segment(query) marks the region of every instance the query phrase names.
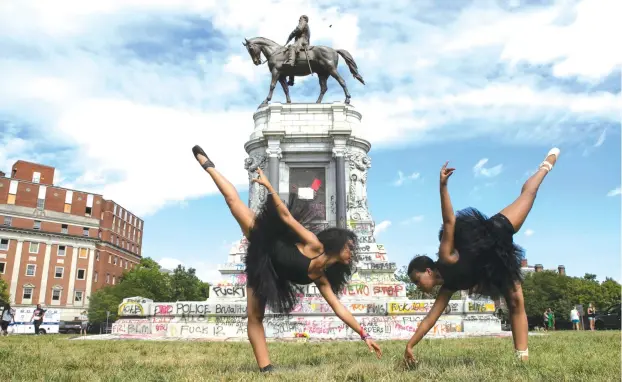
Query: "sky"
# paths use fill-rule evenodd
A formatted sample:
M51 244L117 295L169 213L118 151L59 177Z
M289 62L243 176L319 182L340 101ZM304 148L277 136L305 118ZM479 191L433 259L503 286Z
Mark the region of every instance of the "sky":
M622 34L618 17L622 3L615 0L553 0L409 1L348 0L336 2L295 0L281 1L140 0L46 1L25 0L0 3L0 167L6 172L18 158L55 166L57 185L104 194L145 219L143 253L169 269L179 264L196 268L199 276L207 281L220 279L216 264L225 263L230 247L242 234L214 185L193 158L190 147L199 143L247 201L248 178L243 166L246 155L243 146L254 128L252 114L268 92L270 76L266 65L254 66L243 44L244 38L263 36L283 44L303 13L310 17L311 43L350 51L367 85L357 83L341 59L339 68L352 94L352 105L363 114L363 136L372 143L368 190L370 210L375 220L377 242L385 244L390 260L402 267L416 254L436 254L441 220L437 180L440 168L447 159L456 170L449 183L455 209L472 206L491 216L510 203L552 146L561 147L560 161L544 181L532 212L514 240L525 248L528 261L554 270L562 263L570 275L581 276L587 272L620 280L621 142L620 129L622 53L614 36ZM290 90L293 102L315 102L320 89L315 77L303 77ZM340 86L330 78L324 102L344 101ZM272 102L285 102L283 92L278 86Z

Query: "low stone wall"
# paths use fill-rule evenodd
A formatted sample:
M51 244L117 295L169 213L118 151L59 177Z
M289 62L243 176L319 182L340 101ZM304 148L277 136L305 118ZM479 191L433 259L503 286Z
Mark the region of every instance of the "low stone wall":
M230 298L214 299L201 302L157 302L137 297L123 300L118 313L124 317L113 324L112 334L130 337L135 336L219 339L236 338L246 338L247 334L246 300L235 301ZM349 298L342 301L343 305L355 316L357 320L375 339L406 339L411 337L421 321L432 307L434 300L410 300L399 298L385 302L361 299L357 300ZM303 336L314 339L358 339L358 335L340 320L324 300L306 297L295 307L290 316L275 315L267 309L264 324L267 338L285 339ZM489 334L501 332L501 323L494 315L494 303L490 301L467 300L451 300L445 312L427 336L445 336L457 333L470 333Z

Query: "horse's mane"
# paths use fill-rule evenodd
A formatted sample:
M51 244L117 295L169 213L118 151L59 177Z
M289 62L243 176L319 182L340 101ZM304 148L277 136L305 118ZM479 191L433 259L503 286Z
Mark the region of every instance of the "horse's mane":
M272 40L268 38L262 37L254 37L247 40L252 41L260 41L262 40L266 42L271 43L277 46L279 46L281 45Z

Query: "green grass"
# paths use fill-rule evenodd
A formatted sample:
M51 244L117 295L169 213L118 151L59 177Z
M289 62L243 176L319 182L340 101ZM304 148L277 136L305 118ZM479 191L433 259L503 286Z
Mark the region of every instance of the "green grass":
M0 337L1 381L267 381L419 381L620 381L620 331L601 332L559 332L544 336L534 336L529 339L530 361L526 364L515 362L511 338L481 338L434 340L423 340L414 350L419 363L414 369L407 370L401 362L405 341L380 342L384 354L382 360L377 360L361 342L291 343L269 343L272 361L281 370L269 376L258 373L250 345L246 343L199 342L111 341L70 341L68 336L18 336Z

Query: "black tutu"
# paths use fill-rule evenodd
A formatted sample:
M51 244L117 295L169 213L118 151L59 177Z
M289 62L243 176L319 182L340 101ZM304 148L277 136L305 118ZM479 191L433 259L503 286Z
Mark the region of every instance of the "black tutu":
M458 251L459 259L457 263L452 265L446 265L439 262L439 269L444 281L444 286L456 290L468 290L472 294L495 298L504 296L505 292L512 290L516 282L522 282L521 261L524 257L524 250L513 242L514 228L508 219L500 213L489 218L475 208L467 208L456 213L456 220L454 242L454 247ZM442 227L438 235L440 240L443 232Z
M247 280L247 286L251 287L256 295L275 313L289 314L297 302L298 298L302 291L298 285L289 278L287 271L280 267L275 267L275 256L303 256L295 246L301 241L296 234L283 222L279 215L272 196L268 195L266 201L256 215L253 227L249 235L249 244L245 260ZM309 207L308 202L299 200L294 193L290 193L288 208L293 217L307 229L316 234L325 227L311 223L317 218ZM287 250L291 253L282 253Z

